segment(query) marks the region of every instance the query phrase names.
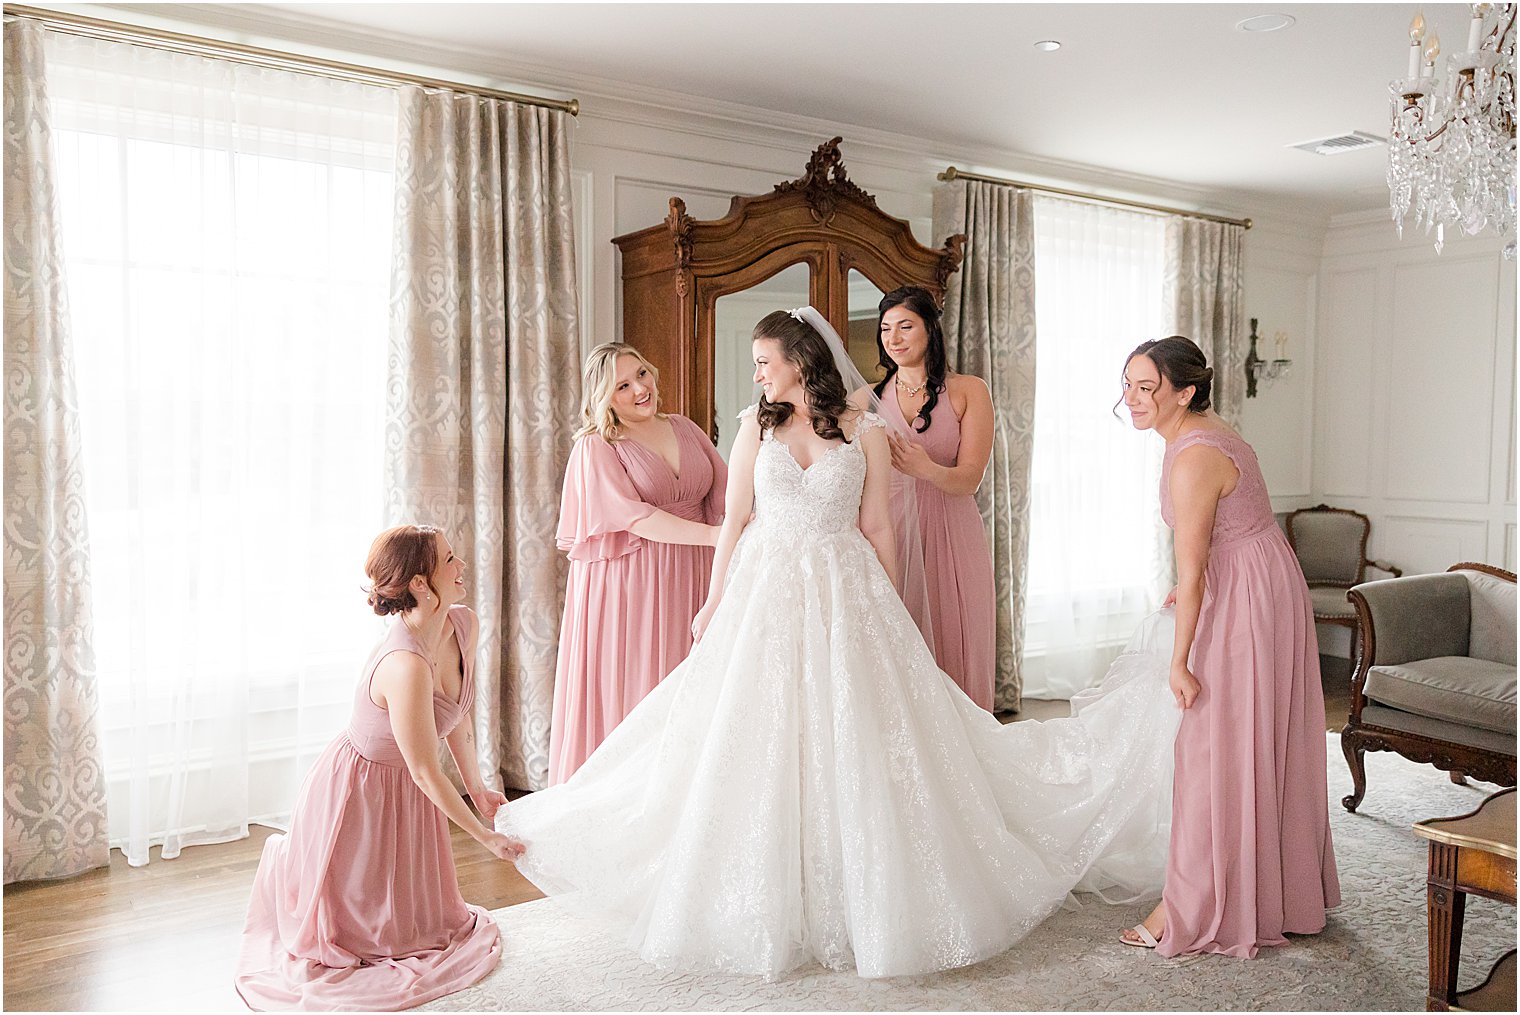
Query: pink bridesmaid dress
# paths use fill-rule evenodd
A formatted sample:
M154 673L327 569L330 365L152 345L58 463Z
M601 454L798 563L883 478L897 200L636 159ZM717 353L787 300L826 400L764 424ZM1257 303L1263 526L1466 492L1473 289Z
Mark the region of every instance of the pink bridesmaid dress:
M692 643L690 625L705 599L714 555L711 547L654 542L633 534L629 526L659 510L690 520L718 525L723 518L727 468L706 434L688 418L671 414L679 450L679 476L660 454L629 438L611 443L594 433L579 438L572 450L563 490L557 543L569 555L570 565L557 662L549 760L549 784L564 783L650 690L689 653Z
M995 675L996 600L991 553L981 515L973 495L948 495L927 480L915 480L935 663L980 707L992 711ZM942 397L931 414L930 426L921 434L907 425L893 385L881 400L883 414L893 428L906 427L935 463L949 467L957 463L961 438L959 421L947 397Z
M1200 443L1226 454L1240 472L1235 490L1218 502L1206 568L1204 598L1188 665L1203 687L1191 708L1184 712L1176 739L1172 826L1164 892L1167 922L1157 951L1164 956L1208 952L1250 959L1259 947L1285 944L1284 933L1311 934L1324 929L1327 909L1340 905L1340 893L1328 820L1324 710L1315 626L1308 590L1295 554L1277 525L1255 454L1241 437L1224 431L1190 430L1166 449L1161 490L1163 517L1175 527L1168 477L1178 452Z
M475 984L495 967L502 952L497 925L486 910L465 903L459 890L446 817L412 780L392 733L388 713L372 702L369 685L381 660L394 651L411 651L426 659L408 627L398 619L371 658L357 689L349 728L328 746L308 774L297 801L289 833L267 838L255 879L234 981L244 1002L253 1010L395 1011L418 1005ZM464 663L459 701L434 693L434 721L441 738L470 717L474 698L473 660L466 652L474 616L466 607L454 606L449 613Z

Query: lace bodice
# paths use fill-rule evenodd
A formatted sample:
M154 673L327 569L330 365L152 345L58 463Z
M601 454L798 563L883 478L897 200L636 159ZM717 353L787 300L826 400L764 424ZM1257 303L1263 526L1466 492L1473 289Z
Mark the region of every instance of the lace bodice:
M754 476L755 522L767 528L779 527L797 535L846 533L857 528L867 464L860 438L872 429L886 425L876 414L863 413L850 440L824 451L806 470L802 468L787 445L774 437L770 430L763 431ZM749 407L739 418L755 414L755 406Z
M1163 518L1167 525L1174 528L1175 522L1170 493L1170 472L1177 455L1183 450L1196 444L1205 444L1225 454L1237 468L1240 476L1233 491L1218 501L1210 545L1217 548L1246 539L1277 528L1266 485L1253 450L1244 439L1229 431L1197 429L1184 434L1166 448L1161 487L1161 502Z

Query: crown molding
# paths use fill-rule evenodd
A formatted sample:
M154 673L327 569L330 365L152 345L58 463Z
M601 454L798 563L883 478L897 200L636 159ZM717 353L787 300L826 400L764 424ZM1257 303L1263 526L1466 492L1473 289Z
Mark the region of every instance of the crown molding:
M77 4L33 3L37 6L155 27L195 31L222 39L340 60L361 61L406 72L445 77L481 86L581 100L580 121L634 126L773 150L784 167L825 137L844 135L853 160L914 175L927 174L931 188L936 174L952 163L965 171L1087 191L1103 196L1172 204L1196 211L1279 222L1290 228L1326 229L1335 216L1307 210L1293 198L1189 184L953 139L921 137L681 93L639 84L574 73L522 60L512 61L510 77L503 75L501 56L480 48L430 46L394 33L355 30L352 26L313 15L250 4ZM611 145L661 155L658 146L636 144L624 138Z
M1387 207L1342 213L1330 216L1328 223L1329 229L1341 229L1360 226L1378 224L1388 224L1392 229L1392 221Z

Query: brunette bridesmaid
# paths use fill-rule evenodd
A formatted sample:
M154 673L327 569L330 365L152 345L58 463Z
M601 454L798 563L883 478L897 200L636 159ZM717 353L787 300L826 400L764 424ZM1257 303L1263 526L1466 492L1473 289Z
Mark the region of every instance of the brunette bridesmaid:
M874 389L889 427L894 469L916 480L917 506L933 648L936 662L977 705L992 711L995 674L995 592L990 547L974 495L983 478L993 446L993 409L988 387L981 378L949 371L938 307L926 289L905 286L886 295L879 303L878 352L886 376ZM907 489L894 483L894 497ZM914 436L898 436L904 429Z
M471 721L479 621L467 606L463 566L444 535L432 526L402 525L376 537L366 564L370 604L377 614L396 616L388 634L371 655L356 690L350 724L315 761L298 795L289 831L266 839L254 883L235 972L235 988L253 1010L388 1011L409 1008L472 985L494 969L502 955L498 927L488 912L463 901L457 879L447 823L451 820L502 860L520 856L521 844L489 826L506 798L486 785L477 765ZM480 819L456 792L439 761L439 739L446 743Z
M550 785L566 781L649 691L688 654L692 643L691 622L704 601L724 505L727 469L707 435L688 418L660 412L656 370L633 346L608 342L591 351L583 371L582 426L571 454L563 490L557 545L570 556L570 568L558 655L550 748Z
M1209 952L1250 959L1260 947L1283 945L1287 935L1320 932L1340 896L1328 817L1324 712L1313 609L1297 558L1276 523L1265 483L1251 446L1209 409L1212 373L1196 344L1177 336L1139 345L1124 367L1124 402L1137 429L1155 429L1166 441L1161 490L1163 518L1174 530L1178 583L1171 688L1184 712L1176 739L1170 849L1161 904L1140 924L1121 933L1124 943L1155 948L1164 956Z

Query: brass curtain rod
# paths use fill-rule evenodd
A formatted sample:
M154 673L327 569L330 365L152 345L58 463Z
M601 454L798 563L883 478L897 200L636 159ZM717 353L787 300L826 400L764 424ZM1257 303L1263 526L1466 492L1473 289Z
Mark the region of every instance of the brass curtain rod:
M87 37L142 45L192 55L216 57L253 65L364 83L392 86L406 84L457 91L565 111L575 117L579 112L579 99L560 100L426 77L393 70L363 66L246 45L15 4L5 3L5 15L33 19L54 30Z
M1159 213L1176 215L1240 226L1248 231L1253 226L1253 219L1237 219L1118 198L1101 196L1065 189L969 173L959 170L953 165L936 175L941 181L952 181L962 179L1049 193L1081 200L1130 207Z

